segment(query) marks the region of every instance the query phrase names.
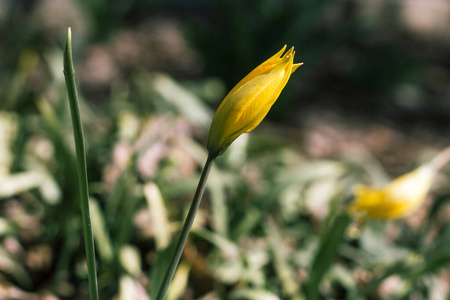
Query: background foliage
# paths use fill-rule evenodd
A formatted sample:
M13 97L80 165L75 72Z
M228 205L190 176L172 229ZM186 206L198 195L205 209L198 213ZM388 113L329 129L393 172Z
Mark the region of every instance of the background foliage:
M342 214L355 183L383 184L432 157L433 153L449 145L450 7L446 1L306 1L283 0L97 1L0 1L0 299L87 299L87 286L80 213L77 197L72 131L62 71L62 47L68 25L72 27L76 68L82 99L82 115L86 136L93 225L97 250L101 299L149 299L163 272L168 251L193 194L206 154L204 147L213 112L229 89L254 67L286 44L296 46L296 61L306 62L293 76L265 122L250 135L242 137L215 163L199 215L174 283L169 299L304 299L317 284L322 299L449 299L450 239L448 173L440 176L424 206L407 220L358 222Z

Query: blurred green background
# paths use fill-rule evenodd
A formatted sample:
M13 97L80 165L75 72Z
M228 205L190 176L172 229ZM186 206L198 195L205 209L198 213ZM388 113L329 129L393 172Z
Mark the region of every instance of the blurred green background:
M226 94L246 74L286 44L296 49L295 62L304 62L291 79L264 122L255 131L238 139L215 164L200 211L169 299L303 299L315 253L351 196L352 187L358 183L383 184L432 157L436 152L450 145L450 2L442 0L385 1L203 0L176 1L42 0L2 0L0 10L0 299L87 299L87 275L76 184L74 145L62 69L62 53L68 26L72 28L75 61L87 147L88 170L101 299L151 299L167 259L165 250L175 237L194 192L206 154L205 146L212 115ZM404 221L351 223L319 288L322 299L449 299L450 272L445 267L450 261L450 197L448 173L441 174L423 208Z

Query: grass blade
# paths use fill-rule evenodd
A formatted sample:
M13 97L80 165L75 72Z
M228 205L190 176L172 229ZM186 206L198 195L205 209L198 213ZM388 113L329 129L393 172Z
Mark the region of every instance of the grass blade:
M306 288L307 300L315 300L319 298L319 286L325 273L330 267L335 257L340 244L344 237L346 230L352 219L349 215L344 213L337 216L332 224L326 232L320 243L319 247L311 267L309 278Z
M69 27L64 53L64 73L68 95L73 127L77 161L79 193L85 242L85 247L88 270L89 291L91 299L96 300L98 299L98 288L96 270L95 253L93 235L90 217L88 193L88 186L85 148L83 132L79 107L78 96L75 82L72 55L71 34L71 30Z

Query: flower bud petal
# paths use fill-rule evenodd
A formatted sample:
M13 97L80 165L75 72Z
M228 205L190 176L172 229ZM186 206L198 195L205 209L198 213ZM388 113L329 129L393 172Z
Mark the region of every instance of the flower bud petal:
M396 179L383 188L379 189L366 186L357 186L354 192L355 196L354 202L350 205L349 210L352 213L361 213L369 217L374 218L393 219L406 217L418 209L423 202L433 182L435 174L435 170L428 165L425 165Z
M217 110L212 122L207 146L210 155L217 156L222 154L235 139L243 133L249 132L255 128L265 117L287 83L291 74L302 64L293 64L294 54L293 47L281 56L287 47L285 45L280 51L257 67L239 82L229 93L225 98Z

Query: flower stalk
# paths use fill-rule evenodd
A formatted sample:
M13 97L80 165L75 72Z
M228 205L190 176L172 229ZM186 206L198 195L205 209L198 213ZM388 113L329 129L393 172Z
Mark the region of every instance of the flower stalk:
M164 278L161 285L156 298L158 300L164 300L166 297L169 288L174 276L182 254L184 248L191 229L197 212L205 189L208 176L213 163L216 156L209 155L207 159L204 167L194 196L188 214L184 223L173 254Z

